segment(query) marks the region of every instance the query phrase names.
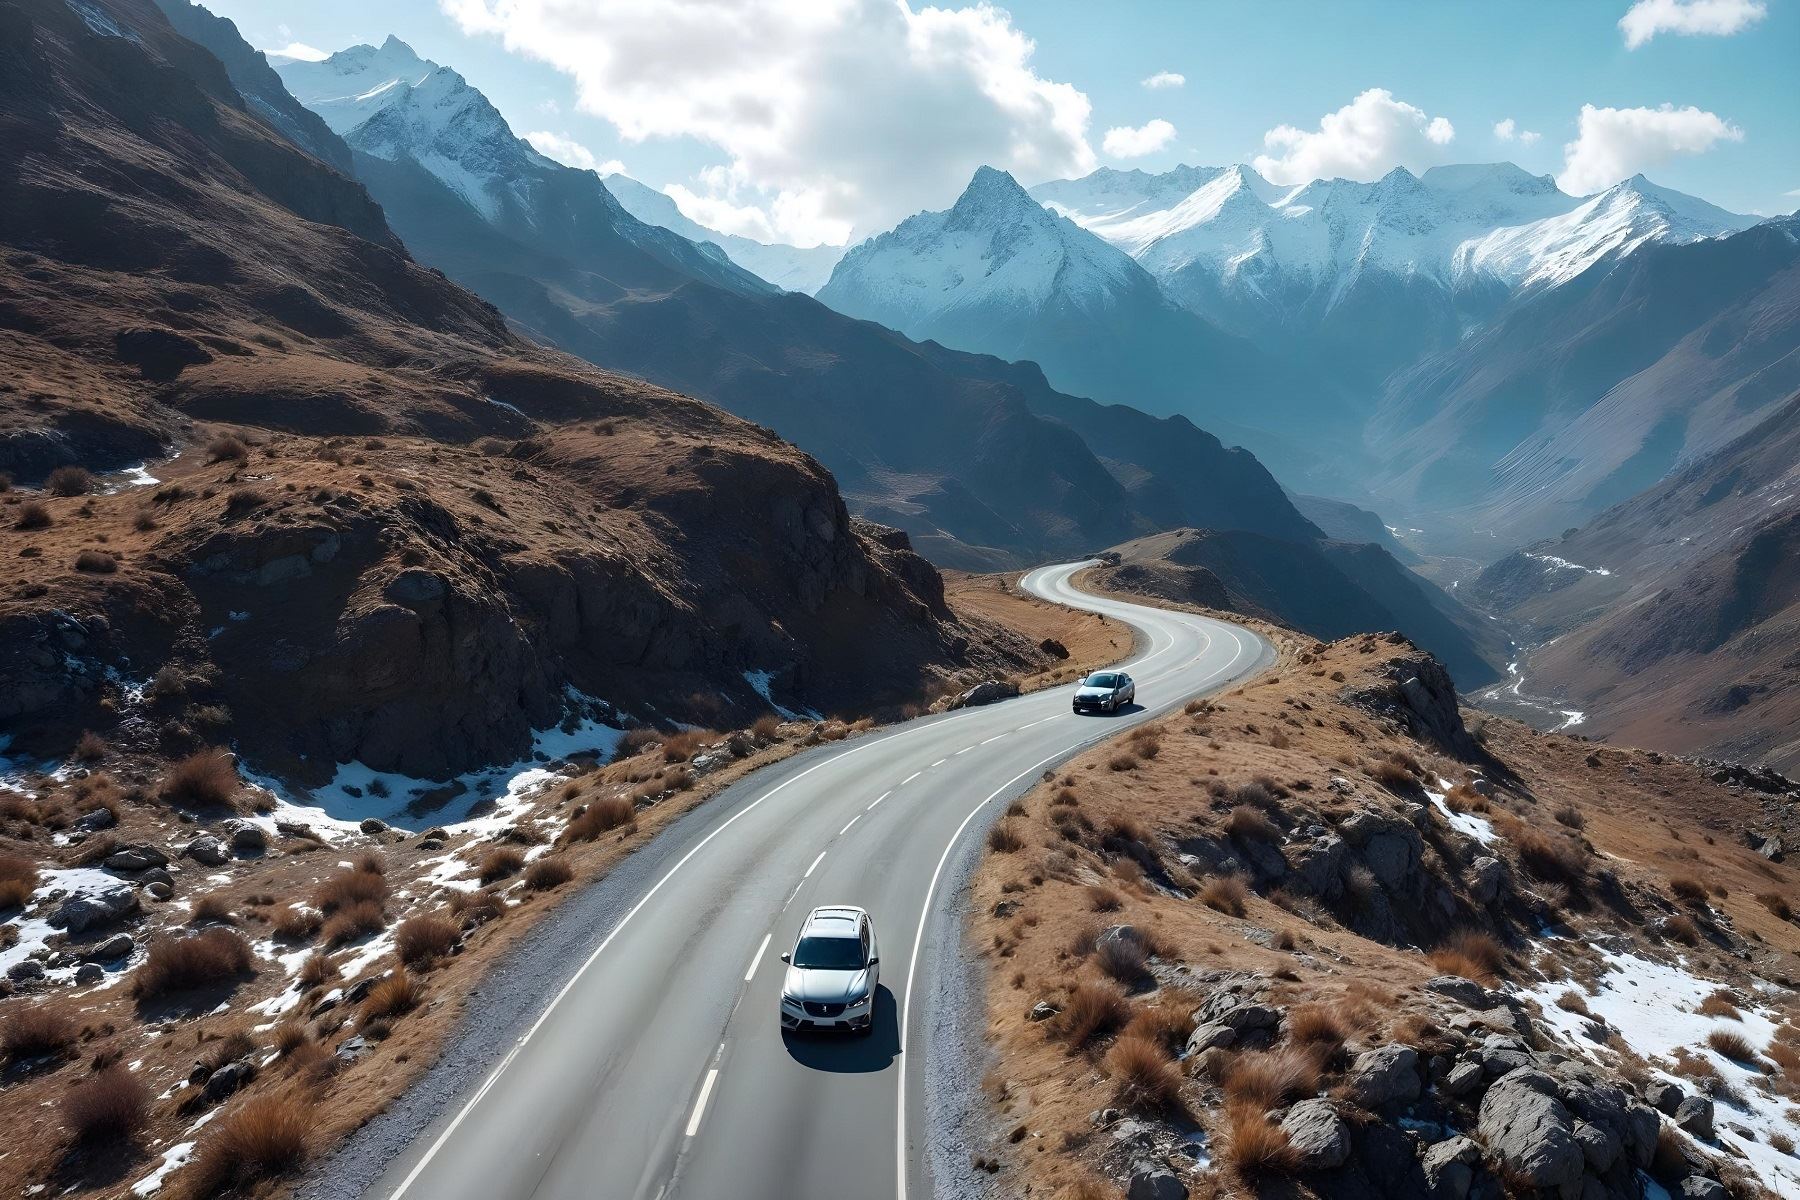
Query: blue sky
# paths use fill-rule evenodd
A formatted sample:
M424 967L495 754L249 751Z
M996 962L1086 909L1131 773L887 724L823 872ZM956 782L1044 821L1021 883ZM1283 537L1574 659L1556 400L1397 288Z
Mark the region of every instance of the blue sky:
M1631 0L1237 2L1022 0L1001 8L901 8L892 0L656 0L583 6L539 0L211 0L260 49L296 43L327 51L396 34L426 57L456 68L498 106L518 133L539 135L540 148L581 166L616 162L645 183L670 190L696 220L766 240L835 241L872 232L921 207L944 207L980 162L1009 167L1026 183L1106 165L1161 170L1178 163L1258 162L1271 177L1329 174L1375 177L1392 166L1509 159L1585 193L1635 171L1740 212L1784 213L1800 202L1800 5L1793 0L1643 0L1622 29Z

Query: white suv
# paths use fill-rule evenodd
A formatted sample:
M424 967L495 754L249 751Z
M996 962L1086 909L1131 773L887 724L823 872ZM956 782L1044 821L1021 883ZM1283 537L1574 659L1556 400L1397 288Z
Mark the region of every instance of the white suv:
M850 906L828 906L814 909L803 924L793 951L780 955L788 967L782 988L780 1019L783 1030L849 1030L865 1036L873 1032L874 999L878 984L879 952L870 918L864 910Z

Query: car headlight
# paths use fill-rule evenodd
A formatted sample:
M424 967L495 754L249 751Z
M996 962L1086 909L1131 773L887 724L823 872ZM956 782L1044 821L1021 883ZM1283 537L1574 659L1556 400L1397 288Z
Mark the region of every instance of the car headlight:
M853 995L848 999L847 1003L848 1007L855 1007L860 1006L866 1003L870 1000L870 992L864 990L864 992Z

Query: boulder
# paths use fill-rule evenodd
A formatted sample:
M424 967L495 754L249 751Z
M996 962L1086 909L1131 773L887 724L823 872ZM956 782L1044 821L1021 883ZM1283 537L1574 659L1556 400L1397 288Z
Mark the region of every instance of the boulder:
M126 873L134 873L164 866L168 863L168 856L154 846L138 845L124 848L107 856L103 865L110 870Z
M267 831L261 826L249 821L235 821L228 823L226 828L230 835L232 851L241 856L256 856L265 852L268 844Z
M1729 1194L1723 1186L1717 1181L1703 1175L1689 1175L1681 1181L1673 1194L1681 1200L1726 1200Z
M1481 903L1490 904L1498 900L1504 888L1507 873L1504 863L1493 857L1484 856L1476 858L1471 864L1469 875L1469 890L1474 899Z
M1225 1025L1240 1035L1254 1031L1274 1029L1280 1024L1281 1010L1273 1006L1257 1003L1244 1003L1236 1006L1215 1017L1213 1023Z
M1343 893L1347 851L1344 841L1335 835L1327 835L1298 850L1291 873L1307 891L1328 901L1338 899Z
M338 1044L335 1054L341 1064L348 1065L367 1055L370 1051L371 1047L362 1035L355 1035Z
M1238 1032L1228 1025L1217 1023L1209 1023L1198 1027L1190 1034L1186 1044L1185 1055L1189 1056L1203 1053L1214 1048L1228 1048L1235 1044L1238 1038Z
M43 979L45 974L45 968L40 960L27 958L13 964L7 969L7 978L15 982L30 982Z
M1575 1140L1581 1148L1589 1170L1596 1174L1603 1174L1609 1170L1623 1151L1621 1139L1609 1130L1586 1121L1578 1121L1574 1128Z
M982 706L1007 698L1016 697L1019 693L1019 687L1016 682L1009 680L988 680L974 686L958 696L950 707L955 708Z
M48 918L50 924L74 936L90 929L103 928L116 922L137 909L139 903L135 887L123 881L114 881L109 884L66 899Z
M173 894L173 888L171 884L159 881L154 881L147 884L144 888L144 892L155 900L164 901L170 899Z
M1646 1101L1659 1112L1673 1116L1685 1098L1685 1090L1679 1085L1669 1081L1655 1080L1644 1086L1643 1095Z
M1468 1137L1458 1135L1434 1144L1427 1148L1420 1161L1429 1194L1436 1200L1465 1200L1472 1184L1476 1167L1480 1160L1480 1147Z
M119 933L83 950L81 958L91 961L112 961L128 957L135 948L135 941L129 934Z
M1348 1075L1349 1086L1357 1101L1370 1109L1386 1105L1409 1102L1417 1098L1421 1090L1416 1051L1407 1046L1389 1045L1367 1051L1359 1055L1351 1066Z
M1555 1082L1549 1076L1529 1068L1519 1068L1502 1077L1486 1093L1479 1108L1477 1128L1482 1141L1510 1178L1519 1186L1543 1189L1558 1189L1574 1185L1581 1179L1587 1159L1574 1134L1574 1119L1558 1097Z
M214 1070L207 1076L204 1088L204 1095L209 1102L216 1103L231 1095L246 1085L254 1078L256 1071L255 1064L248 1058L227 1063Z
M73 823L76 830L86 833L96 832L113 827L117 822L117 818L110 809L100 808L81 815Z
M1138 1164L1130 1175L1126 1192L1127 1200L1185 1200L1190 1193L1182 1180L1165 1166L1150 1164Z
M1679 1127L1700 1140L1711 1141L1714 1136L1714 1104L1710 1098L1698 1095L1690 1095L1683 1099L1677 1108L1673 1118Z
M1478 1062L1464 1060L1458 1063L1447 1073L1442 1082L1442 1089L1448 1096L1457 1097L1465 1096L1476 1090L1485 1078L1485 1072Z
M1481 1010L1491 1007L1493 1000L1491 993L1477 982L1458 976L1445 975L1432 978L1424 985L1427 990L1455 1001L1471 1009Z
M1061 1011L1060 1007L1046 1000L1040 1000L1028 1011L1028 1020L1035 1022L1040 1022L1056 1015Z
M224 864L230 859L222 841L209 834L203 834L190 841L183 851L183 855L207 866L219 866Z
M363 834L376 835L386 832L389 827L387 822L375 817L366 817L359 824L359 829Z
M105 972L97 963L87 962L78 968L74 977L74 983L78 986L91 986L100 982L104 979Z
M1408 821L1364 808L1339 825L1340 834L1355 848L1363 862L1381 883L1393 892L1410 893L1415 886L1423 851L1423 841L1417 829Z
M1281 1128L1287 1134L1299 1168L1304 1171L1331 1170L1342 1165L1350 1155L1352 1143L1350 1128L1331 1101L1316 1098L1301 1101L1288 1110L1281 1122Z

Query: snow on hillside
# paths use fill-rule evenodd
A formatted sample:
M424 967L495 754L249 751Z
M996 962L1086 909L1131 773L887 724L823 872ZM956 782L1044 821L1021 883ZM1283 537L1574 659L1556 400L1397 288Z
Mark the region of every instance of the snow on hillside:
M671 197L624 174L612 173L603 182L625 210L638 220L670 231L695 242L710 242L720 247L733 262L781 289L812 294L822 287L845 252L845 247L826 245L803 247L759 242L746 237L718 232L685 216Z

